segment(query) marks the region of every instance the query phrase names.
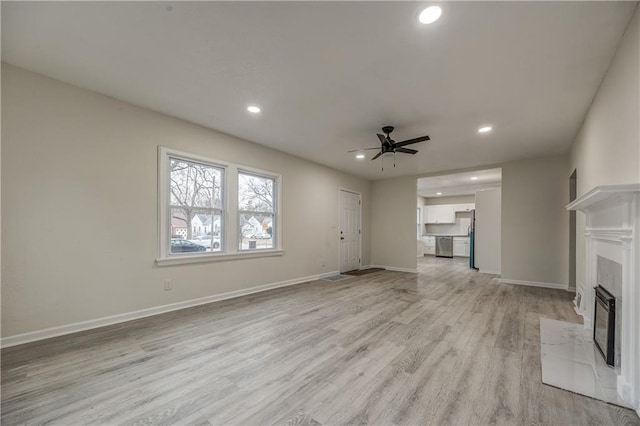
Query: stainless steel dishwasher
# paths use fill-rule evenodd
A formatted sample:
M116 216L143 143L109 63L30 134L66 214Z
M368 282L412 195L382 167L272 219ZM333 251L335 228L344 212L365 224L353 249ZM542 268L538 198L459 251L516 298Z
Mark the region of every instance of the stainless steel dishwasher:
M436 236L436 257L444 257L453 258L453 237L449 236Z

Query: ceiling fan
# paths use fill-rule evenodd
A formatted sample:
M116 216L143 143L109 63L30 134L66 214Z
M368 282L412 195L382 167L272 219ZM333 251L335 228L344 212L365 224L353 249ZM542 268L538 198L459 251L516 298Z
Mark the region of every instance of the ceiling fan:
M411 139L399 142L395 142L389 135L394 130L394 126L384 126L381 131L387 135L376 134L382 146L378 147L367 148L347 151L350 152L357 152L367 150L374 150L372 149L381 150L372 159L372 161L384 155L389 153L394 155L394 168L395 166L395 154L398 153L415 154L419 151L408 148L404 148L405 146L421 142L430 140L430 137L426 135L421 137ZM384 170L383 165L382 166L382 170Z

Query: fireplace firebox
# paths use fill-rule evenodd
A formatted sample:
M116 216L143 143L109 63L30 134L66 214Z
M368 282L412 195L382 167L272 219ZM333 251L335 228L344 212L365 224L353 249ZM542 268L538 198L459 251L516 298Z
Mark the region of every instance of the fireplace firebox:
M600 285L595 288L595 300L593 338L596 346L608 365L614 366L615 362L615 297Z

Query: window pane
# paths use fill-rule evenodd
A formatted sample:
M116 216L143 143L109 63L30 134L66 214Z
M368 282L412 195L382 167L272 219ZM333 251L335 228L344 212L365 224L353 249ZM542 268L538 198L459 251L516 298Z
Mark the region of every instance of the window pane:
M238 173L238 188L239 210L262 212L274 212L274 188L275 179L257 176L243 173Z
M239 245L241 250L258 249L267 249L274 248L274 242L273 238L274 232L274 223L272 215L246 214L239 214L240 238L240 243Z
M212 212L207 210L188 208L171 208L171 253L221 252L222 248L221 233L222 219L221 214Z
M221 194L222 174L223 170L215 167L194 162L185 161L180 159L170 158L170 205L176 206L222 208Z

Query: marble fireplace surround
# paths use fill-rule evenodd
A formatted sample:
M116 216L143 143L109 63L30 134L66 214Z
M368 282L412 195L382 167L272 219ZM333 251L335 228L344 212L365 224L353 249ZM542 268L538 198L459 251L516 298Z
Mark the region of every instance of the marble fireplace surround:
M622 273L621 306L616 306L617 311L622 309L620 337L620 366L617 370L617 390L620 398L640 413L640 184L597 186L568 205L567 210L579 210L586 214L585 236L586 240L586 265L585 283L576 285L576 311L583 316L585 329L592 330L594 314L595 293L594 288L597 284L597 274L598 256L609 259L622 265Z

